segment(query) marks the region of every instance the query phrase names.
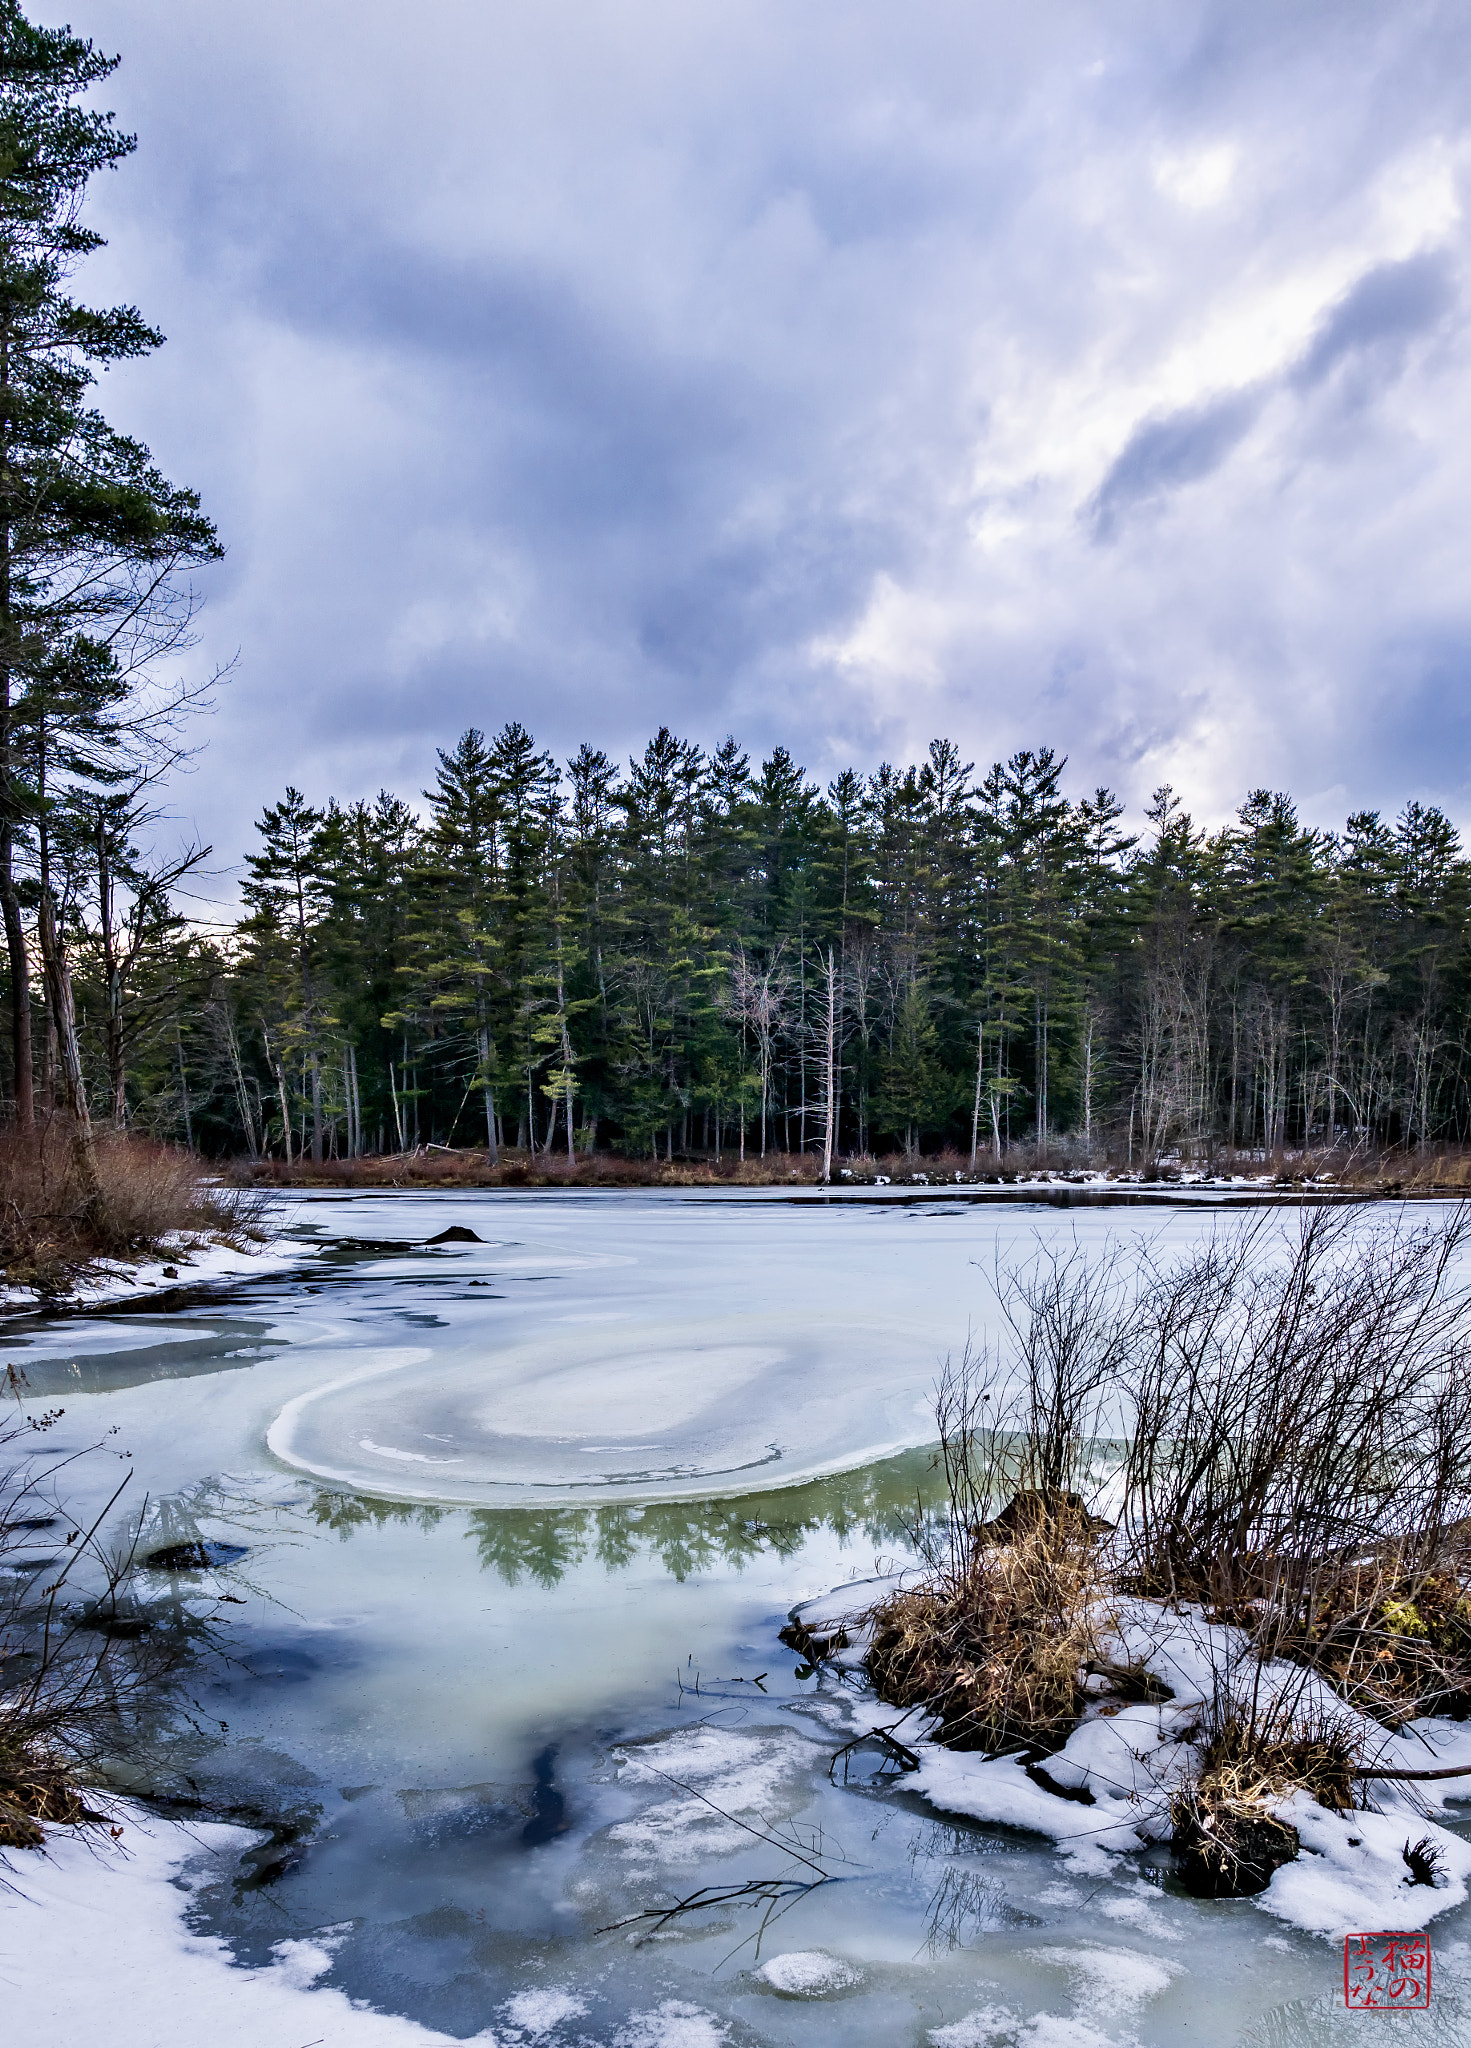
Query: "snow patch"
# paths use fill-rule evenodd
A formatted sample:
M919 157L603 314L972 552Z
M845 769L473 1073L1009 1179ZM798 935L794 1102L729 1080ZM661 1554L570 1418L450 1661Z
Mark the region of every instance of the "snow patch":
M616 1753L620 1784L671 1786L676 1794L609 1828L608 1839L640 1862L691 1863L712 1855L732 1854L752 1844L751 1826L768 1826L773 1816L805 1796L805 1773L810 1765L812 1744L790 1729L743 1733L702 1726Z
M1031 1960L1066 1971L1076 2003L1086 2001L1090 2010L1105 2018L1129 2014L1150 1998L1158 1996L1182 1970L1180 1965L1133 1951L1089 1945L1075 1948L1043 1947L1026 1951Z
M566 1990L558 1988L532 1988L514 1995L502 2008L506 2021L529 2037L531 2043L541 2041L565 2021L584 2015L588 2009L584 1999Z
M402 2017L374 2012L319 1982L346 1930L326 1929L275 1944L272 1963L258 1970L236 1967L225 1941L189 1931L184 1919L191 1889L233 1864L259 1837L241 1828L205 1823L190 1826L159 1820L124 1802L118 1808L125 1834L116 1850L57 1830L44 1851L12 1855L0 1895L0 1982L9 2039L66 2044L105 2040L111 2048L157 2048L160 2043L208 2042L211 2048L262 2048L263 2043L321 2042L324 2048L456 2048L453 2038ZM715 2036L670 2038L667 2048L713 2048ZM492 2048L497 2037L489 2030L474 2038ZM648 2048L667 2047L656 2034Z
M958 2021L930 2031L927 2037L933 2048L1116 2048L1116 2044L1084 2021L1064 2016L1040 2014L1025 2020L1004 2008L982 2007Z
M180 1233L165 1241L166 1248L160 1258L136 1262L102 1261L59 1302L48 1302L48 1306L89 1307L119 1303L182 1287L252 1278L301 1263L324 1247L278 1236L265 1244L242 1247ZM40 1298L34 1289L22 1286L0 1287L0 1311L32 1310Z
M756 1970L753 1975L774 1991L789 1997L816 1998L850 1989L861 1980L861 1973L846 1962L820 1951L796 1951L778 1955Z
M633 2015L613 2038L613 2048L717 2048L728 2039L728 2028L707 2011L683 2000L667 2000L654 2010Z
M1471 1867L1471 1845L1447 1830L1426 1822L1400 1794L1380 1799L1388 1812L1328 1812L1303 1792L1278 1806L1278 1816L1298 1829L1303 1854L1277 1871L1259 1903L1274 1915L1308 1932L1333 1938L1372 1927L1416 1927L1466 1900ZM1403 1854L1404 1847L1427 1836L1441 1853L1443 1872L1435 1887L1414 1884Z

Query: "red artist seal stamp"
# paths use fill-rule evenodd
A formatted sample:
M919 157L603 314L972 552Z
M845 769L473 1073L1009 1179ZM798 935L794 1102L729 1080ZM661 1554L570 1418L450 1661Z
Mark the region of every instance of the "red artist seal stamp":
M1385 2011L1425 2009L1430 2005L1431 1953L1428 1935L1422 1932L1353 1933L1345 1938L1344 1961L1345 2003L1350 2010Z

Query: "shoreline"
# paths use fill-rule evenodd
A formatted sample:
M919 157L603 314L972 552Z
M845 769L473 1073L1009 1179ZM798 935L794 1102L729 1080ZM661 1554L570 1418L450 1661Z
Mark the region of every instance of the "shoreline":
M822 1197L888 1193L891 1199L915 1193L996 1201L1157 1202L1216 1197L1281 1202L1467 1198L1471 1191L1461 1160L1455 1178L1427 1168L1358 1175L1264 1167L1257 1171L1224 1173L1182 1168L1150 1176L1139 1170L1103 1168L968 1169L941 1159L911 1166L898 1161L835 1167L831 1181L824 1183L814 1155L776 1155L772 1163L695 1160L635 1161L604 1153L573 1162L514 1154L493 1165L481 1149L454 1151L437 1147L323 1163L233 1162L221 1171L226 1182L261 1192L318 1190L355 1193L464 1190L617 1192L639 1190L761 1192Z

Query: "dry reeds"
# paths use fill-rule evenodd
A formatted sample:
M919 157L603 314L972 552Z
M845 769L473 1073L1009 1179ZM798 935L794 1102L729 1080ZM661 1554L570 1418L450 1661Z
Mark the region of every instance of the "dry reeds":
M867 1669L880 1697L899 1706L923 1708L936 1724L937 1739L958 1750L996 1752L1016 1745L1045 1752L1062 1745L1078 1720L1083 1669L1098 1650L1100 1584L1091 1542L1075 1531L1044 1524L1010 1544L975 1545L962 1572L892 1596L875 1609Z
M1159 1598L1196 1601L1251 1630L1263 1654L1301 1657L1334 1676L1367 1711L1413 1712L1471 1680L1465 1656L1471 1635L1461 1603L1468 1549L1464 1520L1471 1503L1471 1292L1459 1274L1471 1224L1464 1210L1439 1225L1367 1227L1355 1212L1317 1210L1302 1216L1296 1236L1278 1251L1265 1218L1224 1234L1142 1286L1126 1392L1130 1406L1119 1563L1132 1590Z
M1298 1854L1297 1832L1276 1810L1293 1791L1303 1790L1325 1807L1340 1812L1354 1804L1354 1779L1362 1758L1362 1728L1352 1718L1304 1710L1300 1701L1253 1697L1245 1702L1227 1696L1202 1749L1197 1770L1176 1792L1171 1811L1178 1868L1186 1887L1200 1897L1240 1897L1264 1890L1275 1869Z
M1088 1511L1097 1444L1106 1434L1128 1337L1127 1295L1116 1259L1090 1265L1076 1252L1041 1255L1032 1268L998 1279L998 1293L1014 1343L1014 1377L986 1354L970 1351L942 1377L936 1412L948 1508L938 1517L923 1518L913 1533L926 1566L921 1584L891 1596L873 1612L868 1669L881 1698L927 1711L950 1747L994 1751L1017 1743L1043 1751L1060 1746L1078 1719L1085 1667L1095 1659L1108 1618L1099 1539L1109 1526Z
M127 1485L127 1475L100 1511L86 1523L74 1519L63 1496L64 1474L77 1461L100 1453L100 1447L40 1458L35 1443L59 1422L61 1410L30 1416L21 1408L22 1383L9 1367L0 1388L16 1398L10 1420L0 1423L0 1849L40 1847L47 1825L106 1825L105 1799L94 1790L105 1762L136 1748L140 1726L158 1710L181 1671L198 1650L217 1642L212 1617L176 1597L144 1604L134 1592L134 1545L111 1549L99 1533Z
M29 1286L46 1295L64 1292L99 1261L158 1253L182 1232L236 1243L266 1235L248 1193L207 1184L205 1164L193 1155L145 1138L115 1134L99 1135L95 1147L99 1194L78 1174L75 1152L62 1119L54 1118L34 1134L0 1131L0 1261L9 1284Z

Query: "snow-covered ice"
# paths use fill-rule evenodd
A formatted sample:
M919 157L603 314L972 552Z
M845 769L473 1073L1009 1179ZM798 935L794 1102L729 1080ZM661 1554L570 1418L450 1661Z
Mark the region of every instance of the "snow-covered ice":
M1359 1849L1327 1834L1254 1905L1204 1907L1153 1882L1137 1825L1190 1699L1189 1643L1155 1645L1176 1660L1176 1702L1091 1717L1056 1770L1094 1791L1094 1809L1054 1798L1006 1763L965 1793L931 1749L932 1799L890 1798L858 1769L852 1791L827 1780L827 1758L848 1734L900 1718L872 1698L796 1676L775 1632L802 1588L828 1589L811 1618L837 1618L872 1599L928 1460L854 1471L875 1449L930 1441L930 1386L944 1356L995 1326L988 1274L1044 1242L1195 1241L1215 1225L1209 1210L1075 1211L970 1206L932 1189L915 1209L667 1195L293 1197L291 1236L202 1299L43 1319L17 1315L9 1354L67 1417L46 1442L67 1450L104 1437L134 1464L132 1492L250 1553L228 1585L246 1604L224 1609L242 1658L209 1704L230 1720L229 1743L202 1760L269 1800L321 1808L302 1863L240 1903L228 1881L246 1837L133 1816L120 1855L59 1838L49 1859L12 1857L29 1898L0 1903L0 2007L20 2038L66 2047L168 2048L197 2040L264 2048L475 2040L501 2048L732 2048L806 2029L860 2048L1092 2048L1190 2039L1229 2048L1259 2016L1324 1992L1335 1959L1311 1928L1358 1906ZM760 1829L787 1839L820 1828L845 1878L797 1904L762 1948L728 1956L755 1923L742 1915L642 1945L595 1929L691 1890L784 1867ZM798 2011L759 1970L819 1954L861 1980ZM1456 1784L1422 1787L1429 1824L1376 1789L1393 1850L1453 1815ZM522 1841L545 1755L567 1826L534 1849ZM1446 1725L1396 1737L1386 1761L1449 1759L1467 1735ZM1212 1991L1196 1952L1202 1929L1226 1943L1244 2008ZM1406 1894L1390 1923L1441 1903L1447 1941L1467 1923L1448 1886ZM949 1826L943 1796L993 1813L1002 1787L1016 1828ZM774 1491L831 1461L850 1475L797 1493ZM970 1915L935 1933L935 1902L960 1896ZM470 1223L480 1243L429 1246L447 1223ZM891 1384L870 1372L870 1347L895 1358ZM1282 1880L1305 1870L1323 1881L1308 1898ZM118 1475L104 1458L98 1508Z

